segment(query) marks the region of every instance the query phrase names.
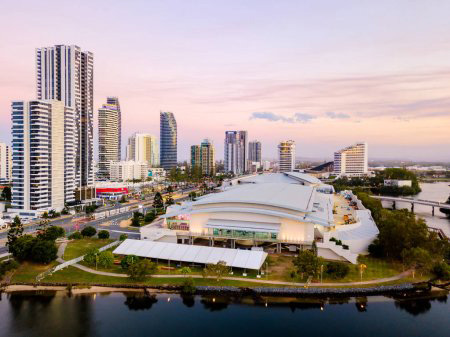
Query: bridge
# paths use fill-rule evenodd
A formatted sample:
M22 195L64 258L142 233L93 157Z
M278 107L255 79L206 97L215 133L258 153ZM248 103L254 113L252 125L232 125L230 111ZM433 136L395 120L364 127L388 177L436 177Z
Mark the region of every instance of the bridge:
M416 199L403 197L378 196L376 196L372 195L371 197L377 199L384 201L390 201L393 203L393 207L395 210L396 206L396 202L400 202L409 203L411 204L411 212L414 212L414 205L417 204L431 206L432 208L432 214L434 217L435 211L435 207L446 209L450 210L450 204L445 203L443 202L439 202L420 199Z

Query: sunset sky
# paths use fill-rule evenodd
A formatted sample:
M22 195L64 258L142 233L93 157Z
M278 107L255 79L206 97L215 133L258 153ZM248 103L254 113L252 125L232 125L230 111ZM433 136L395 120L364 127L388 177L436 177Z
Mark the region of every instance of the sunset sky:
M331 158L334 151L357 141L368 141L370 158L429 160L450 160L450 0L411 1L391 0L319 1L248 0L200 1L191 0L169 1L41 1L1 0L0 5L0 141L10 142L10 101L35 98L35 48L60 44L74 44L94 53L94 79L95 109L99 108L107 96L118 96L122 105L123 143L135 131L152 133L159 137L159 110L174 111L178 125L179 159L187 159L190 145L200 143L203 138L211 138L216 146L218 159L223 159L223 140L225 130L248 130L250 138L262 141L264 158L276 158L276 144L283 139L296 140L298 157Z

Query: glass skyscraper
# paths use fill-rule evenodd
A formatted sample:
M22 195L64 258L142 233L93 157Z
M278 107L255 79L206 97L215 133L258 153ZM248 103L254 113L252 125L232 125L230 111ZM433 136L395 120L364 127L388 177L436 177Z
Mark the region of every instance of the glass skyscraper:
M175 118L172 112L160 112L160 163L161 167L168 171L177 166L177 126Z

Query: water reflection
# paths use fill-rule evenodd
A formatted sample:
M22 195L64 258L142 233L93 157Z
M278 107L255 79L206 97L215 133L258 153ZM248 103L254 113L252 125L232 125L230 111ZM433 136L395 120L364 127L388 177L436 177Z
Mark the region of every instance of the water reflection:
M395 300L395 307L405 311L414 316L417 316L425 313L431 310L432 306L432 302L437 301L437 302L446 303L448 295L443 294L442 295L433 297L417 298L412 299L407 296L399 296L393 297Z
M148 310L152 308L152 306L158 302L158 300L155 295L149 295L141 293L135 293L131 295L127 295L126 299L124 303L129 309L130 310Z

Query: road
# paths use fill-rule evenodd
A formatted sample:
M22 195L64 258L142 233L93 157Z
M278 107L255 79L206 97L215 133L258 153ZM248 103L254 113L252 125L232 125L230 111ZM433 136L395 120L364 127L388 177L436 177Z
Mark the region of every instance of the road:
M79 224L77 230L73 221L78 218L82 219L78 216L67 216L63 218L54 219L50 219L49 225L59 226L63 227L66 231L68 233L80 230L87 226L91 226L99 230L106 230L110 232L110 237L113 239L118 239L121 234L127 234L129 238L139 239L140 235L138 230L132 230L118 226L122 220L130 219L134 212L138 211L142 213L146 213L154 210L153 206L148 206L153 203L153 199L147 200L133 202L126 204L115 205L111 207L99 208L101 212L121 207L132 206L138 206L137 208L105 218L92 220ZM181 192L182 197L178 198L174 198L177 202L189 199L188 193L197 190L191 188L190 189L179 191L175 191L174 194ZM29 225L24 225L24 233L29 234L38 230L40 226L39 223L33 223ZM7 230L0 231L0 239L7 239ZM0 253L8 251L6 247L0 247ZM104 224L111 223L109 226Z

